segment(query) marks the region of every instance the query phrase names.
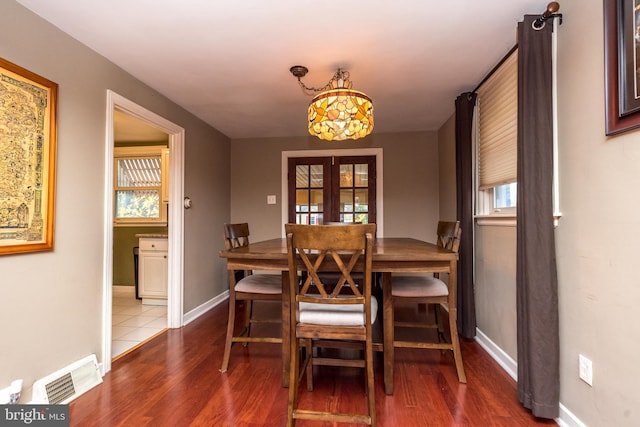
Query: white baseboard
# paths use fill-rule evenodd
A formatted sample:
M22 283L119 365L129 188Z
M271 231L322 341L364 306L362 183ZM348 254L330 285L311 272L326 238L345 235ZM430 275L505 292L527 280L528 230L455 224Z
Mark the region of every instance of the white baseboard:
M513 379L517 381L517 362L514 360L490 339L480 330L476 327L476 335L475 340Z
M559 425L561 427L587 427L585 423L584 423L563 405L560 402L560 414L559 418L554 419Z
M476 335L475 340L513 379L517 381L517 362L514 360L490 339L480 330L476 327ZM560 416L554 420L562 427L586 427L586 425L567 408L560 402Z
M208 311L225 301L229 298L229 291L227 290L222 293L188 312L183 315L183 326L186 325L199 317Z

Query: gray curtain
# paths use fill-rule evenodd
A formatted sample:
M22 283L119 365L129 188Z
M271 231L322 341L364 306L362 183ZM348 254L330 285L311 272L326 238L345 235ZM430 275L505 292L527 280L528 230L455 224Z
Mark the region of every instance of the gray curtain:
M456 111L455 122L456 146L456 181L457 203L457 218L460 222L462 231L459 249L459 258L457 274L458 282L457 290L458 330L460 335L469 339L475 337L476 329L476 319L473 274L473 250L474 246L473 235L474 222L473 217L473 149L472 128L473 112L476 101L476 93L467 92L460 95L455 102Z
M552 184L553 177L552 84L551 44L552 28L551 20L540 30L533 30L532 23L539 16L526 16L518 25L518 116L517 167L518 171L517 218L517 307L518 399L538 417L555 419L559 414L559 343L557 279L553 219Z

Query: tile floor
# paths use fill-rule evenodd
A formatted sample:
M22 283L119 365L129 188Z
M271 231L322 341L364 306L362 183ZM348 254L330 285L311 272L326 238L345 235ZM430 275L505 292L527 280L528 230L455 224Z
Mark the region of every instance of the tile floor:
M132 286L114 286L112 300L112 358L114 358L153 336L167 327L167 306L142 305L141 300L135 299L135 288Z

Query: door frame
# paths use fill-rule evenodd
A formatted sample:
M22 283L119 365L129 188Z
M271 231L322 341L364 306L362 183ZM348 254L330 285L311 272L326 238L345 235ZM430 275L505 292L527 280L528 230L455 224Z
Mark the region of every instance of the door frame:
M184 159L185 129L177 125L112 91L107 89L105 156L105 181L104 201L105 205L104 226L103 271L103 311L102 376L111 369L112 319L113 243L113 177L114 137L114 110L119 110L143 122L168 134L169 138L169 186L168 237L168 279L167 324L169 328L180 328L183 324L183 300L184 256L184 213L183 209L184 189Z
M305 150L283 151L281 163L281 192L282 203L281 220L283 224L288 223L288 181L287 177L288 173L288 159L291 157L310 157L351 156L376 156L376 199L377 205L376 209L377 221L376 233L378 237L384 237L383 172L383 148L363 148L361 149L338 149L316 150ZM284 232L284 227L282 227L282 237L285 237Z

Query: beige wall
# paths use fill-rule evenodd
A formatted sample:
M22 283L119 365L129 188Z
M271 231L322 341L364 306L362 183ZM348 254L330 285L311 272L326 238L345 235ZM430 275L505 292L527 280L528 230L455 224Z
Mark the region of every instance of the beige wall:
M57 178L55 236L55 249L49 252L0 256L0 263L0 374L0 388L5 388L13 379L24 378L26 402L31 398L29 389L34 380L49 374L91 353L101 358L103 290L104 200L106 90L110 89L186 129L185 154L185 193L193 198L195 207L185 213L185 293L184 308L186 312L219 294L226 286L223 263L215 255L221 247L219 225L229 219L229 139L56 28L11 0L0 3L0 26L5 34L11 34L11 41L0 43L0 56L59 84Z
M589 426L640 426L640 365L634 363L640 352L640 327L636 315L640 301L637 248L640 235L640 196L640 130L630 131L615 137L606 137L604 127L604 85L603 10L602 1L570 1L561 3L567 18L559 33L559 130L561 209L564 214L556 233L559 282L561 358L561 401ZM583 354L593 361L593 388L578 379L578 354Z
M231 203L231 219L235 222L249 222L253 241L282 236L282 199L281 160L283 151L312 150L333 150L333 154L340 155L340 149L373 148L383 148L384 198L384 235L389 236L404 236L421 238L434 241L436 226L439 216L438 193L438 153L437 134L433 132L409 132L390 134L372 134L363 142L325 142L313 137L247 139L232 141ZM266 205L266 195L277 195L277 205Z
M441 220L448 221L457 220L456 181L456 164L455 141L455 116L451 116L440 129L438 132L438 159L439 181L439 216Z
M572 415L585 424L595 427L640 425L640 390L637 385L640 374L640 366L634 362L640 352L640 327L635 315L640 303L640 282L637 271L637 243L640 238L640 198L636 196L640 187L640 129L612 137L605 137L604 85L603 10L602 1L564 0L561 4L564 22L559 31L558 83L560 182L560 208L564 215L556 230L556 237L559 295L561 369L560 373L562 414L570 424ZM476 226L476 299L478 328L510 356L516 358L515 274L516 227ZM583 354L593 361L593 388L578 378L578 354Z

